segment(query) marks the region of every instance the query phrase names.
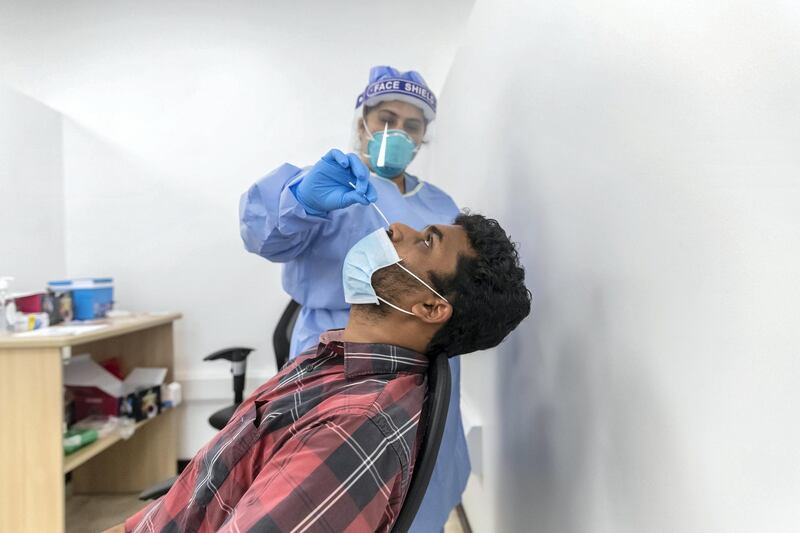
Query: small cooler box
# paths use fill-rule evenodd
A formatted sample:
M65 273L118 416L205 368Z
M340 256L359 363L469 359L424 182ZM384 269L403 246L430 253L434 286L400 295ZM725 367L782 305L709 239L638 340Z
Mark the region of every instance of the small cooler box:
M48 288L57 293L71 292L75 320L88 320L104 317L113 306L113 278L81 278L72 280L52 281L48 283Z

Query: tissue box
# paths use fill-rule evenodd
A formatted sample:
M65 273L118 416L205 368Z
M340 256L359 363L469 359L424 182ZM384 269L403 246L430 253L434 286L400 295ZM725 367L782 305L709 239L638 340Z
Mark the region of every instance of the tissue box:
M160 390L167 373L167 368L135 368L124 380L120 380L94 361L89 354L82 354L69 359L64 369L64 383L73 397L74 419L79 420L94 415L127 416L138 421L155 416L160 412Z

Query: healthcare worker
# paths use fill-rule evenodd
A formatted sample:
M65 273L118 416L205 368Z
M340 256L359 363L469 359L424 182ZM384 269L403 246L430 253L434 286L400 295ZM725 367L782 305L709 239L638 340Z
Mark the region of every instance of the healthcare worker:
M346 327L349 306L344 299L342 280L343 259L351 247L364 236L387 224L369 203L374 202L391 222L401 222L419 230L430 224L450 224L458 213L457 205L444 191L404 171L422 145L436 114L436 97L416 71L401 72L385 65L371 68L368 85L357 98L353 134L355 155L332 149L314 165L304 169L285 163L257 182L242 196L240 206L241 235L247 250L271 261L283 263L283 288L301 307L291 338L291 358L318 342L319 335L326 330ZM470 468L460 411L460 360L456 357L451 359L452 389L448 418L436 465L426 494L412 528L413 533L441 532L451 510L458 504L466 484ZM380 148L385 134L386 139L383 155Z

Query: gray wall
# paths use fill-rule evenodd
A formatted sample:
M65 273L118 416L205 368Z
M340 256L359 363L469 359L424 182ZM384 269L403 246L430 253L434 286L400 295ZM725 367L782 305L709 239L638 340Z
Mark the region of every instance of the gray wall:
M557 0L491 2L478 0L442 94L437 140L432 147L433 179L454 193L459 203L497 217L520 244L535 301L533 315L497 350L464 358L464 397L484 423L483 474L472 478L464 502L476 532L625 532L796 531L800 520L799 352L800 248L800 69L800 14L796 3L694 2L676 1L580 3Z
M62 158L62 118L60 114L36 101L0 85L0 276L14 276L15 280L10 287L13 292L43 289L46 281L65 276L64 200Z

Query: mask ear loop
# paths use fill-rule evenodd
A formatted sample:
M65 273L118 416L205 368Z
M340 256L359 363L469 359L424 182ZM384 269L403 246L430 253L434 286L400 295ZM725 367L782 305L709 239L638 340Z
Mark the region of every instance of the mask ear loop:
M396 262L397 265L422 284L426 287L438 297L445 301L445 302L449 303L449 301L435 290L427 283L420 278L415 274L401 264Z
M414 314L395 305L382 298L381 297L376 295L379 301L386 304L400 312L404 313L411 316L414 316Z
M427 283L420 278L415 274L398 262L396 265L403 269L407 273L413 277L438 297L444 301L448 303L450 302L435 290ZM400 312L404 313L411 316L415 316L414 313L410 312L399 307L395 305L381 297L376 294L377 299L381 302L386 304Z
M368 127L363 116L362 115L361 121L363 125L364 131L368 134L370 139L374 139L374 136ZM363 152L362 150L361 155L367 158L369 158L369 153Z
M361 120L365 131L370 137L370 138L374 139L374 136L368 127L363 116L362 116Z
M438 297L448 303L450 302L421 279L399 263L395 263L430 290ZM377 299L381 302L386 304L400 312L404 313L411 316L415 316L414 313L410 312L399 307L395 305L381 297L376 295Z
M379 156L375 166L384 167L385 165L385 153L388 134L388 121L385 125L384 133L379 151ZM363 117L361 119L364 129L371 139L375 138L371 131L369 129ZM418 153L422 143L418 144L414 142L415 147L414 150L414 156ZM369 157L369 154L362 152L362 156Z
M388 125L386 121L384 130L379 149L379 152L376 163L376 166L381 168L385 167L385 160L387 143ZM362 122L366 132L370 135L370 137L374 140L375 137L369 129L363 117L361 118Z

